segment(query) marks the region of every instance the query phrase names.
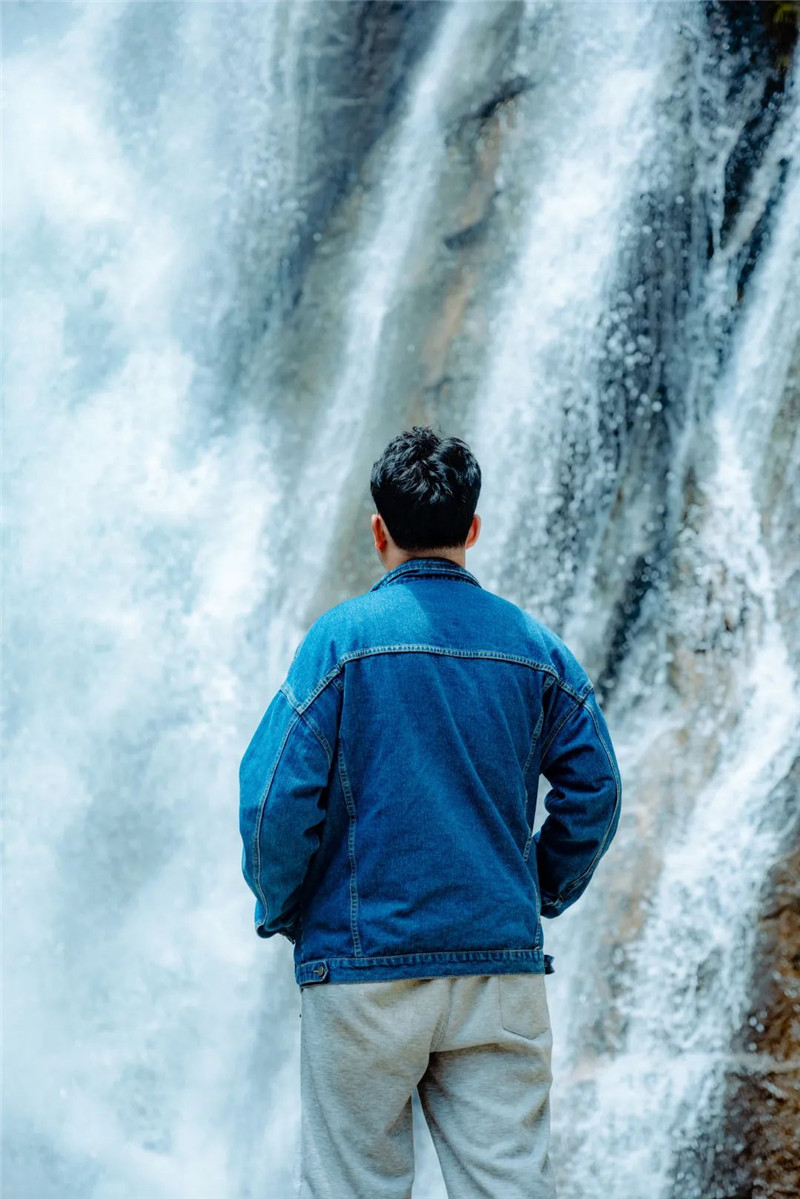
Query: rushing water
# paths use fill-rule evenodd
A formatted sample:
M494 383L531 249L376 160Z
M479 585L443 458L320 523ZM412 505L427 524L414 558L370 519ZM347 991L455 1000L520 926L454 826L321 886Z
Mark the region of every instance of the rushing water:
M654 112L666 24L650 6L607 6L593 38L583 38L587 18L583 6L566 6L560 37L561 69L543 80L537 126L531 131L530 150L535 157L514 272L497 300L479 393L473 438L484 449L484 472L509 481L488 493L482 505L486 536L476 548L475 558L498 586L509 558L517 558L520 533L524 531L526 554L538 570L537 604L557 603L563 597L564 579L579 573L579 562L565 559L562 546L550 536L567 442L572 453L585 452L586 470L576 497L585 502L587 493L603 489L607 465L597 427L598 395L592 390L592 340L600 345L608 335L596 318L604 301L622 227L633 201L645 188L655 127ZM582 447L569 438L576 406L580 413Z
M732 231L724 238L719 178L747 111L725 111L699 4L458 4L437 6L374 146L364 143L363 186L314 232L315 167L335 152L324 138L325 74L349 31L340 4L3 5L5 498L4 1185L12 1199L209 1199L288 1195L297 1164L299 1004L287 943L257 941L239 863L236 774L241 754L309 619L325 598L378 577L364 502L369 466L392 434L429 413L470 441L484 470L483 531L468 563L482 581L551 623L610 682L607 710L627 786L618 841L583 901L544 929L557 971L548 981L554 1029L553 1150L565 1199L700 1199L688 1161L703 1130L720 1118L726 1053L745 1013L758 891L779 845L787 813L769 800L800 749L800 701L759 504L800 321L800 202L795 109L787 104ZM485 255L457 269L445 244L463 165L453 123L473 112L500 55L507 76L531 79L494 160L496 231ZM430 352L429 330L473 291L476 297L427 410L409 397L405 364ZM656 578L622 641L609 621L632 563L651 553ZM418 1199L443 1199L441 1176L417 1106ZM766 208L770 230L737 308L736 273L743 247ZM681 487L690 463L700 499L687 516ZM642 206L670 196L660 226ZM339 97L342 123L359 102Z

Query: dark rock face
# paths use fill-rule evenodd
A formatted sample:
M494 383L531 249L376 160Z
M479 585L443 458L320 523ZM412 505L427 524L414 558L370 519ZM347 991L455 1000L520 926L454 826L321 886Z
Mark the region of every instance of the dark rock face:
M294 247L290 247L286 267L287 289L282 300L292 308L299 300L305 268L316 245L312 234L323 231L332 212L357 181L364 158L394 117L398 104L402 101L410 73L433 36L445 8L437 4L416 4L411 0L393 0L377 5L369 0L327 5L319 43L309 42L301 59L298 86L302 95L317 95L315 118L311 124L317 149L310 146L306 161L313 167L313 177L298 180L298 195L305 203L306 221ZM324 62L324 71L320 77L320 62Z
M768 462L757 477L757 497L761 508L765 540L772 560L777 592L776 599L779 618L785 631L787 650L795 669L800 671L800 453L798 449L798 430L800 426L800 337L792 347L785 392L769 432L770 453Z
M238 296L221 322L208 354L216 359L216 373L228 390L238 388L254 342L274 333L300 303L308 270L324 239L331 234L331 220L358 188L363 164L376 142L392 126L418 61L428 48L447 5L397 0L351 0L293 6L285 0L277 0L276 9L286 27L284 62L268 66L273 47L255 48L249 69L253 80L236 78L241 47L253 38L255 14L242 5L219 10L220 59L231 58L231 92L236 98L218 118L220 144L238 139L239 111L246 111L254 90L263 88L260 72L270 70L274 79L270 103L282 102L280 113L264 110L264 135L278 133L278 142L264 151L265 164L288 154L295 164L282 202L295 218L276 217L274 189L254 190L252 178L240 181L248 203L235 228L226 233L228 261L236 264ZM283 165L272 161L269 170ZM129 19L136 20L136 5Z
M725 1088L724 1115L719 1126L698 1149L697 1191L710 1199L790 1199L800 1194L800 848L800 759L769 800L787 813L784 849L764 882L758 916L758 934L749 990L751 1004L747 1020L737 1036ZM760 104L747 121L725 168L725 217L719 233L723 249L736 232L750 180L767 162L785 99L786 69L797 40L800 5L778 4L714 4L711 24L729 36L734 67L729 88L741 87L746 75L761 82ZM796 670L800 659L800 456L796 452L800 413L800 339L794 344L786 387L768 439L773 450L756 476L756 496L775 580L777 609L789 655ZM787 180L788 156L778 154L757 216L749 218L749 232L736 251L738 297L745 295L752 270L774 234L773 211Z
M787 3L749 3L743 2L719 3L706 4L709 28L717 44L726 85L726 100L733 104L749 93L749 107L740 133L725 163L723 216L719 231L719 248L724 248L734 230L755 173L761 169L779 120L786 92L787 73L797 40L800 17L800 5ZM751 217L749 234L737 252L738 268L737 291L741 299L748 278L770 233L770 214L783 189L788 161L783 156L755 220Z
M646 236L620 238L620 290L604 318L609 341L614 337L636 347L636 366L623 365L624 354L610 352L599 364L600 387L604 397L608 457L621 464L610 526L627 520L628 498L643 478L649 480L649 520L629 529L631 551L623 589L615 599L605 641L607 660L597 664L599 694L609 696L640 624L644 600L653 589L657 608L674 577L669 568L675 541L686 520L686 505L667 484L687 428L707 417L718 372L728 358L740 307L752 269L770 241L773 211L783 194L788 170L788 153L779 123L786 99L788 57L796 45L800 4L707 3L709 42L698 59L687 39L685 59L662 109L662 120L674 128L683 125L693 107L709 136L691 159L680 142L665 137L663 183L642 194L638 216ZM723 186L709 186L715 129L724 124L737 132L724 159ZM708 299L718 262L725 262L736 301L711 315ZM691 459L705 451L696 441L683 463L685 495L691 496L696 465ZM567 488L558 528L568 528L572 488ZM642 412L637 396L649 395L651 408Z
M759 915L758 937L750 987L751 1009L733 1047L734 1056L727 1077L726 1110L720 1127L711 1133L697 1155L706 1167L698 1171L698 1192L711 1199L795 1199L800 1192L800 820L796 804L800 781L800 758L773 801L786 807L789 825L785 857L775 863L765 884Z

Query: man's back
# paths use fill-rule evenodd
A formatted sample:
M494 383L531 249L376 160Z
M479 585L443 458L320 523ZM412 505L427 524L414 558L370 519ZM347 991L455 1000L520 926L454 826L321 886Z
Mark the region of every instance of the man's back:
M541 916L555 916L581 895L619 823L621 788L613 747L588 676L561 639L515 605L483 588L472 573L446 557L411 558L389 571L365 594L339 604L316 621L298 648L286 680L270 706L241 764L244 865L257 897L256 924L261 936L281 932L294 940L297 983L546 971ZM540 773L554 784L545 801L551 814L536 839L532 832Z
M556 1199L548 1146L552 1038L544 975L553 967L543 948L542 916L555 917L582 895L618 826L622 785L609 733L587 674L561 639L516 606L484 588L465 565L465 552L480 534L480 467L466 442L416 425L392 440L371 470L373 544L388 572L365 593L326 611L307 632L241 763L240 777L241 868L256 898L255 926L262 938L281 933L294 942L295 974L301 998L301 1199L410 1199L415 1166L411 1095L418 1093L451 1198L479 1194L489 1199ZM549 816L533 835L539 775L553 784L544 799Z

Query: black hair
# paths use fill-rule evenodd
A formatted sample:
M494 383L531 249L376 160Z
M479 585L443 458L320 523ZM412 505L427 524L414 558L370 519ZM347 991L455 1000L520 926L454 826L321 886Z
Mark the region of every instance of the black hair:
M443 438L429 426L415 426L392 439L371 469L370 490L376 507L397 546L408 552L427 551L438 548L454 548L463 546L467 538L481 488L481 470L467 443L456 437Z

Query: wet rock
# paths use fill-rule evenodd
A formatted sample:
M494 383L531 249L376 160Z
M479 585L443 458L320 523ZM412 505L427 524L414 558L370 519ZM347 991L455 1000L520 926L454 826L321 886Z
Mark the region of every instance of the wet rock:
M790 822L785 855L772 869L763 892L758 921L758 937L750 990L751 1003L747 1018L737 1036L726 1079L725 1114L720 1128L710 1135L706 1146L700 1150L700 1157L707 1155L707 1167L699 1192L711 1199L745 1196L749 1199L795 1199L800 1193L800 813L795 806L800 782L800 757L781 788L782 800L794 817Z

